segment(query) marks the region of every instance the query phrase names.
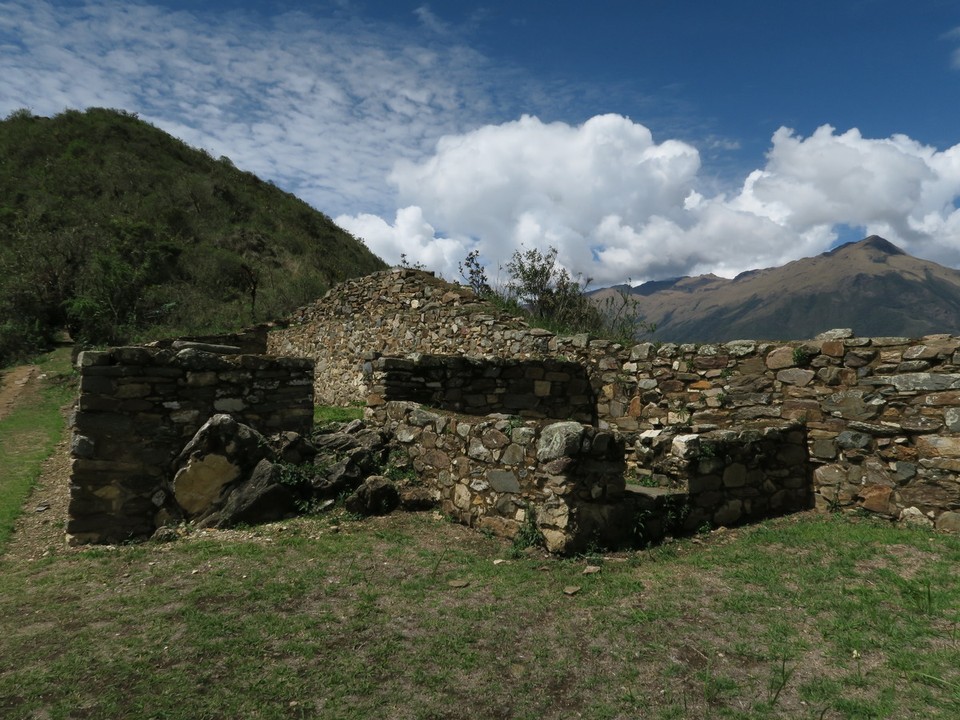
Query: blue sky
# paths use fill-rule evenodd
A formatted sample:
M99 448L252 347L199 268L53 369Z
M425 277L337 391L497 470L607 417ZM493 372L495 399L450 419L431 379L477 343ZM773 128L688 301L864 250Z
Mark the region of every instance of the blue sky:
M331 216L391 263L405 256L455 280L457 263L475 248L493 269L519 247L558 248L561 263L603 284L712 272L726 276L823 252L844 241L879 233L915 255L960 268L960 5L953 0L714 1L480 2L337 0L306 2L143 0L0 0L0 116L24 106L40 116L91 106L119 107L289 190Z

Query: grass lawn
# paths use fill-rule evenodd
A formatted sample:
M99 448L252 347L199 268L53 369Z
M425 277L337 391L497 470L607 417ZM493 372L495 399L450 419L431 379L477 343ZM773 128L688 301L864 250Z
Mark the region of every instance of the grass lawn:
M617 556L553 559L535 553L511 559L510 546L424 512L356 522L338 515L304 518L240 532L200 532L175 543L95 548L48 557L24 567L0 566L0 716L67 718L771 718L952 718L960 716L960 587L958 538L832 516L789 518Z
M960 538L859 517L805 514L674 542L632 553L559 559L534 551L515 553L508 543L448 522L434 513L401 514L358 521L337 512L235 531L193 531L177 542L61 550L33 561L0 559L0 718L102 719L355 718L960 718ZM0 423L3 439L46 426L27 461L23 451L0 458L0 485L20 486L1 500L4 513L20 507L42 457L60 434L57 396L35 418Z

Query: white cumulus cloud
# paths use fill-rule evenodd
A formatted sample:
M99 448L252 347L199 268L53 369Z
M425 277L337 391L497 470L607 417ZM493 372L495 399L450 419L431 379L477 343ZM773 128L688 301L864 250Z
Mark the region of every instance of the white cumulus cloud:
M950 265L960 265L960 214L954 205L960 193L960 145L940 151L901 135L883 139L865 139L856 128L840 134L826 124L805 138L784 127L775 132L765 165L747 174L739 190L704 196L699 153L692 145L674 140L655 141L647 127L619 115L601 115L578 126L543 122L533 116L440 139L432 156L420 162L399 161L391 175L401 209L394 224L374 224L369 216L336 218L386 259L396 262L400 252L451 277L468 250L476 248L491 265L505 262L518 247L557 248L562 265L601 284L712 272L730 277L746 269L771 266L828 250L837 241L839 225L863 228L864 234L881 234L910 252Z

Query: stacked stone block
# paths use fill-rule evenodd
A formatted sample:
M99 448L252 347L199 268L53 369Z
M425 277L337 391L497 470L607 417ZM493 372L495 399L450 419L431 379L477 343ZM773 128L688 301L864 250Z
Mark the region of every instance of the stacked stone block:
M67 532L72 543L113 542L151 535L170 500L171 462L205 421L216 413L226 413L266 434L287 429L307 434L313 426L313 360L244 355L223 356L188 347L182 350L127 347L98 352L88 351L79 355L80 391L73 425L71 491Z
M338 404L365 401L372 391L373 373L368 352L400 357L415 353L526 360L552 358L581 364L586 369L600 427L616 428L627 435L628 467L641 468L644 461L635 454L636 438L646 430L667 429L696 433L794 421L805 425L817 508L860 508L895 518L908 516L919 522L956 527L960 514L960 337L939 334L920 338L883 337L859 338L850 331L830 331L812 340L785 343L748 340L711 344L642 343L629 347L583 335L562 337L526 326L520 319L502 315L467 290L414 270L391 270L356 280L333 289L327 298L295 315L288 329L274 331L267 340L272 351L318 359L318 398Z
M700 434L660 430L645 431L639 438L637 452L645 458L641 474L633 478L634 482L677 490L687 497L680 527L691 532L705 526L714 527L729 526L811 508L813 503L805 427L798 423L712 431Z
M623 531L629 509L624 504L624 440L618 433L571 421L547 424L504 415L478 417L425 409L414 402L387 402L371 410L372 419L389 430L411 460L420 480L437 494L443 511L464 524L513 538L525 523L534 523L551 552L570 552L584 548L592 541L610 545Z
M555 359L537 360L483 360L458 356L419 355L411 358L380 358L372 364L372 391L367 400L367 406L374 407L392 400L409 400L436 408L474 415L505 412L532 419L565 418L592 424L596 421L596 404L585 368L580 364Z

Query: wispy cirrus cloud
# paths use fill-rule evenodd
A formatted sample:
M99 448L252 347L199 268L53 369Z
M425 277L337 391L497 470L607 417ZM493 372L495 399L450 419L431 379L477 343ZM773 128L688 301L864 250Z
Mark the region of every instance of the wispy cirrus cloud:
M0 114L22 107L47 116L72 107L106 106L130 110L190 143L231 157L239 166L278 182L327 212L388 209L393 203L385 179L396 160L419 157L428 152L438 137L489 119L495 106L484 69L488 61L465 46L419 42L394 28L362 20L333 5L309 14L297 11L268 16L235 13L215 16L203 11L173 11L144 3L103 0L67 4L38 0L9 0L0 4Z

